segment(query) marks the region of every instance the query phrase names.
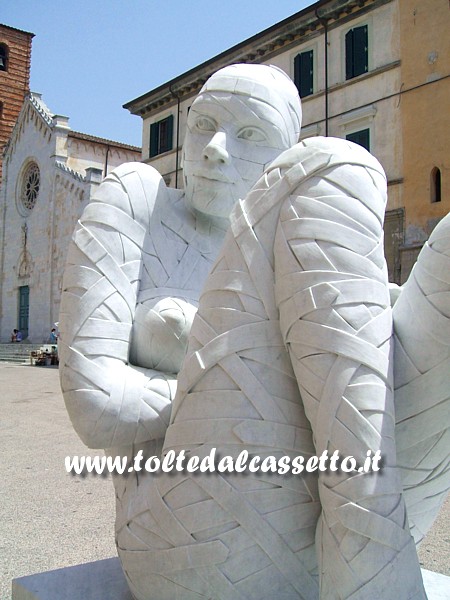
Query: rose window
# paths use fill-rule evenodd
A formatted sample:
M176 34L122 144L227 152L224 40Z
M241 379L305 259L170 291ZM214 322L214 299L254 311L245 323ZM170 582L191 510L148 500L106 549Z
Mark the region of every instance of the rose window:
M30 164L25 173L23 179L21 195L21 200L25 209L32 210L35 205L38 196L40 183L40 173L37 164L34 163Z

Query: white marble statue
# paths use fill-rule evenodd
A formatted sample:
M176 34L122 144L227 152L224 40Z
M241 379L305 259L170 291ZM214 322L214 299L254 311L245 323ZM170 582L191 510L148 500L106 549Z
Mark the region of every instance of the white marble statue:
M401 468L404 493L411 531L417 544L421 541L433 523L450 489L450 225L450 213L435 228L420 254L416 264L393 307L395 358L394 362L397 460Z
M288 457L341 453L363 464L369 450L383 456L380 472L320 472L282 475L277 473L135 473L114 477L117 503L116 536L118 551L131 591L137 600L206 598L240 600L275 598L394 600L425 599L412 533L419 542L433 520L449 486L448 446L450 306L450 220L438 225L404 289L392 290L395 305L392 312L383 249L382 224L386 199L386 180L380 164L362 148L342 140L316 137L297 145L301 118L300 102L294 85L279 69L260 65L236 65L220 70L207 81L190 109L183 153L185 192L168 189L154 168L134 162L109 174L79 221L67 259L60 318L60 372L65 401L75 429L86 444L115 456L165 456L172 451L203 460L215 449L217 456Z

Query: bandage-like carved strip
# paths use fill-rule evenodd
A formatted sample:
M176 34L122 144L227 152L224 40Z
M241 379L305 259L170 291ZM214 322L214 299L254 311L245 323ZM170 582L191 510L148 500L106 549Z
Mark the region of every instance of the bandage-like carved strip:
M210 447L214 442L225 453L229 447L234 455L239 447L260 449L266 445L268 453L286 445L292 448L298 443L305 449L305 440L310 440L310 432L297 433L260 382L256 381L241 354L247 352L247 348L264 348L269 357L287 356L279 336L279 327L273 294L273 267L270 260L271 248L262 247L245 217L241 222L238 242L227 240L224 253L218 260L200 302L200 311L193 325L188 356L179 379L179 386L172 417L173 422L166 437L166 450L174 444L193 449ZM291 528L280 515L271 519L271 514L280 512L275 509L262 516L248 501L253 496L246 494L248 500L244 502L245 488L249 493L258 478L251 476L238 480L242 490L238 493L222 478L201 477L194 480L237 520L238 529L243 528L257 544L246 548L246 557L250 564L257 564L260 550L273 561L273 566L257 573L260 580L271 574L271 585L285 587L293 598L317 598L317 583L309 574L309 569L314 570L314 562L306 568L275 528L286 531L287 538L292 538L294 519L291 513L285 512ZM213 374L219 367L227 373L231 382L237 383L242 403L250 402L258 411L259 419L254 420L217 418L210 421L211 431L209 443L207 437L208 421L199 419L190 420L188 407L192 391L196 399L202 395L208 398L208 391L203 385L201 391L196 389L197 382L202 381L207 372ZM218 333L215 319L220 319L220 312L202 310L206 299L211 306L214 300L208 300L208 294L216 293L211 281L226 281L227 292L236 294L241 300L241 306L245 306L247 295L262 297L266 311L266 320L246 324L245 310L230 332ZM235 582L233 589L237 592L247 588L246 597L252 576L242 581L242 564L237 564L233 555L223 566L224 573ZM182 423L177 421L178 407L187 405ZM305 520L303 537L309 540L308 545L311 549L312 537L305 532L311 527ZM209 487L220 484L229 490L216 492ZM300 410L298 394L289 399L295 401ZM271 593L268 588L260 597L269 597ZM264 487L260 494L252 498L254 502L263 495ZM220 590L215 590L217 599L222 597ZM183 513L177 510L177 519L183 517ZM312 499L309 491L303 499ZM158 482L160 489L164 479L160 478ZM218 539L227 537L225 531ZM258 434L258 425L264 429ZM279 486L284 483L278 477ZM312 451L312 444L306 450ZM269 260L264 254L268 251ZM263 262L264 268L258 268Z
M330 453L335 449L356 457L361 467L364 460L363 447L382 451L385 465L395 465L394 427L391 386L389 379L389 341L391 331L386 292L372 284L372 295L355 297L347 285L349 293L331 294L326 286L313 293L313 276L308 287L300 288L288 284L290 291L304 294L311 293L308 309L299 311L297 324L294 318L296 307L294 293L289 302L284 290L279 292L281 320L307 413L312 423L317 455L326 450ZM416 574L399 570L396 576L404 579L404 599L423 594L417 560L407 527L396 472L388 469L384 475L383 493L374 502L367 491L369 473L319 475L319 489L322 507L322 516L318 533L320 560L322 564L321 598L375 597L382 572L384 577L382 598L389 598L388 572L394 563L403 568L405 560L409 561ZM317 282L323 281L323 273L328 271L332 277L326 280L335 288L331 268L339 258L338 271L344 271L353 285L358 285L368 261L372 262L374 279L388 287L381 252L381 223L384 210L383 191L375 190L372 172L366 175L361 166L349 166L324 171L312 194L307 182L302 182L283 207L275 243L276 273L284 283L295 270L317 272ZM309 369L324 351L334 361L322 386L316 387L317 397L302 392L309 384L303 380L308 371L297 367L308 360ZM356 222L365 224L368 210L368 232L378 210L379 229L364 235L359 225L350 236L347 215L341 221L339 211L329 210L329 223L325 218L328 206L323 201L331 194L347 198L348 212ZM355 384L376 383L377 387L372 389L371 402L380 414L386 413L383 420L375 420L370 412L360 411L355 404ZM355 311L357 318L352 326L352 314L346 307L366 306L366 322L361 326L362 310ZM344 496L341 484L338 493L336 487L344 480L351 480L353 485ZM317 205L321 219L311 219L312 206L311 195ZM315 244L320 247L320 252L311 252L310 247ZM281 249L291 248L291 254L283 253ZM310 359L304 350L310 345ZM345 394L350 385L353 393ZM365 393L363 384L358 394ZM288 317L283 315L287 305Z
M154 372L134 369L128 365L128 348L142 261L142 251L157 189L164 193L160 176L146 166L138 164L121 166L104 181L96 193L96 200L85 209L68 252L68 266L63 284L61 311L60 369L61 381L69 413L81 438L91 447L110 447L163 436L166 429L168 416L162 417L171 400L170 396L166 398L150 387ZM111 360L111 368L99 367L98 358Z
M421 541L434 521L450 487L450 459L448 450L450 446L450 311L450 216L446 216L438 225L423 248L408 281L403 288L399 300L394 306L396 391L395 402L397 423L396 432L399 465L402 470L411 531L417 543ZM410 369L402 368L406 359L409 363ZM423 348L429 349L424 357Z

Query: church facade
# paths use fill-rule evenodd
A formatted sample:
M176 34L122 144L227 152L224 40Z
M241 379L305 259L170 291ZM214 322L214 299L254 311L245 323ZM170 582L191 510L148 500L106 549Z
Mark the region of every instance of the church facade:
M67 118L52 113L39 95L32 93L26 97L3 156L3 177L0 192L0 256L2 277L0 283L0 342L9 341L12 329L16 328L21 331L24 339L34 343L41 343L47 340L51 329L58 320L62 278L68 244L78 218L105 174L123 162L140 160L141 154L139 148L72 131Z

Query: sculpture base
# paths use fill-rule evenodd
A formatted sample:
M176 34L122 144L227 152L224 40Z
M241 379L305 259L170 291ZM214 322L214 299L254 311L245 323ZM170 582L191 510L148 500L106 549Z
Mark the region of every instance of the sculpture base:
M107 559L55 570L14 579L12 583L12 600L133 600L118 558Z
M12 585L12 600L133 600L121 568L118 557L98 561L14 579ZM448 600L450 591L450 577L422 569L422 574L428 600Z

